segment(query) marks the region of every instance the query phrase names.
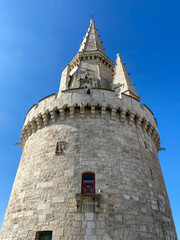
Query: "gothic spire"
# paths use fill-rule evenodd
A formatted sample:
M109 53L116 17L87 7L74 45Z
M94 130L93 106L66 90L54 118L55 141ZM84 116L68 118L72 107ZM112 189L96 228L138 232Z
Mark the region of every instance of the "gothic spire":
M63 71L61 79L60 89L59 94L64 90L68 89L77 88L86 88L84 87L98 88L111 89L112 87L113 73L114 69L114 65L113 61L106 56L103 46L94 23L94 19L90 19L90 25L85 36L80 48L76 55L66 67Z
M131 96L137 99L138 100L140 99L135 89L134 85L131 80L127 71L119 53L117 54L115 70L114 74L114 78L113 83L116 84L121 84L121 93L123 93L127 95Z
M95 51L99 51L103 53L104 54L105 54L104 49L102 45L102 43L100 39L100 35L98 33L94 23L94 19L91 19L90 21L90 25L85 36L83 41L79 50L79 52L84 52Z

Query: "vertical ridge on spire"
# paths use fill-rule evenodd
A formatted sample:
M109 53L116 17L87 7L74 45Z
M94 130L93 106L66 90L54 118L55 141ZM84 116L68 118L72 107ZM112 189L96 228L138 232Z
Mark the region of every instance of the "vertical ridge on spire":
M85 36L83 41L79 50L79 52L94 51L100 51L104 54L105 54L104 49L102 45L102 43L100 39L100 37L98 33L94 23L94 19L91 19L90 21L90 25Z
M121 93L123 93L127 95L129 95L139 100L139 97L137 93L133 83L132 82L130 76L129 78L129 74L126 69L121 57L119 53L117 53L116 63L113 82L115 84L121 84Z

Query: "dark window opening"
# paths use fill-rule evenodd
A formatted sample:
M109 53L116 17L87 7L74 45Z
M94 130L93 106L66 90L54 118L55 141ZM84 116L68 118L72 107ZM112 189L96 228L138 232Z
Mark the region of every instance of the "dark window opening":
M84 194L95 194L95 174L93 173L86 173L82 174L82 182L81 193Z
M87 94L90 94L90 89L88 89L87 92Z
M37 232L36 236L36 240L52 240L52 231L45 231L41 232Z
M165 240L166 238L165 227L165 223L163 221L161 225L162 226L162 230L164 238Z
M157 200L158 211L160 211L160 202Z
M150 169L151 180L153 181L154 180L153 175L152 169Z

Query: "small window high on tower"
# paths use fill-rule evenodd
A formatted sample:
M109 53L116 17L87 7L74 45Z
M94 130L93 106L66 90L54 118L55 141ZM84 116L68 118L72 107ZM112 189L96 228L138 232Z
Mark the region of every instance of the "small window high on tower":
M82 176L82 182L81 193L84 194L95 194L95 174L93 173L83 173Z

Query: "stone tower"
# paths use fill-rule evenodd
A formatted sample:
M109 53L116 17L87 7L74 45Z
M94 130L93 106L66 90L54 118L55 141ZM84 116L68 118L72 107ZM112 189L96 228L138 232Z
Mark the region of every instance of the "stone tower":
M176 232L166 189L157 154L160 149L160 140L156 121L151 111L145 104L141 104L140 99L119 54L117 54L116 65L106 55L92 18L90 25L79 50L76 55L63 71L58 95L53 94L42 99L28 111L24 124L21 136L21 144L23 152L7 209L0 236L0 240L114 240L177 240Z

